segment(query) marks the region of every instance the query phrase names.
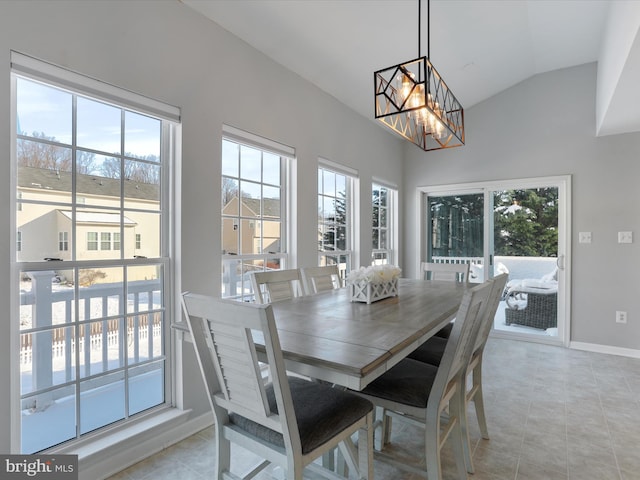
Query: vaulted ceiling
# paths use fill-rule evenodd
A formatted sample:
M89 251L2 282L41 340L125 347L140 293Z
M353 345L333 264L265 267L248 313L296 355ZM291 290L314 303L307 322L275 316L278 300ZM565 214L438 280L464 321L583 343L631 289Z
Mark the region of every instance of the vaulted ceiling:
M619 48L621 41L611 42L611 12L617 0L432 0L430 7L430 35L428 31L426 0L422 3L422 56L427 53L427 38L430 37L430 59L464 107L468 108L534 75L554 70L602 60L608 48L617 48L616 72L600 109L603 117L597 122L600 134L640 131L640 94L635 92L640 84L640 38L637 34L640 18L630 20L623 48ZM284 66L317 86L367 118L373 118L373 71L418 57L418 0L180 0ZM640 12L640 2L636 1L637 6L617 13L627 18Z

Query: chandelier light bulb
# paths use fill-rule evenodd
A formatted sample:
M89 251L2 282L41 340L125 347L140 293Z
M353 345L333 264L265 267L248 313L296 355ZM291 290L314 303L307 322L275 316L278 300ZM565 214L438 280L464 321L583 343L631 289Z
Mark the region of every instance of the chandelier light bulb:
M400 98L400 103L404 103L411 93L411 90L413 85L413 81L406 74L402 74L398 76L398 91Z
M409 101L409 107L412 108L419 108L424 106L424 103L422 99L421 90L419 85L414 88L414 91Z

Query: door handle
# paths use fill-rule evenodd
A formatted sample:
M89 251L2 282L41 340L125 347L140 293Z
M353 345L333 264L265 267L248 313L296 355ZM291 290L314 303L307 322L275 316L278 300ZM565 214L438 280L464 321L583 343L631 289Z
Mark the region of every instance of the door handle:
M565 255L559 255L556 262L557 267L561 270L564 270L565 268Z

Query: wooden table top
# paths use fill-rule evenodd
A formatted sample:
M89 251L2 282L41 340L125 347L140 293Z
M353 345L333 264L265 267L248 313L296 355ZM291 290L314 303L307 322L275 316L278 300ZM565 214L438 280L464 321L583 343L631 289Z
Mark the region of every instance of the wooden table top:
M272 304L282 350L288 370L359 390L397 363L430 337L455 316L466 287L452 282L446 282L400 279L398 286L399 296L380 300L369 305L350 301L348 288L340 289L278 302Z

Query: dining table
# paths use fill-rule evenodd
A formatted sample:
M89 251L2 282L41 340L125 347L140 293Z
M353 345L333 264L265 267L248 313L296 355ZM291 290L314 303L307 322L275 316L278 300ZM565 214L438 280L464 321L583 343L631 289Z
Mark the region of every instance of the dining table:
M456 282L405 279L398 279L398 294L369 304L351 300L349 286L320 293L271 303L286 367L288 371L356 390L362 390L371 382L395 365L428 339L455 317L467 286ZM253 340L260 349L261 338L257 335Z
M455 318L465 292L470 287L466 284L455 282L409 279L399 278L397 294L371 303L352 301L350 286L270 303L276 324L280 346L287 371L354 390L362 390L371 382L390 369ZM266 361L264 341L260 333L253 331L253 339L260 360ZM355 447L349 439L345 439L347 449L340 452L349 456L357 471ZM340 468L340 462L335 464L331 451L323 456L323 465L327 468ZM189 331L185 321L172 325L176 330L187 336ZM190 341L188 336L182 337Z

